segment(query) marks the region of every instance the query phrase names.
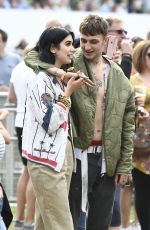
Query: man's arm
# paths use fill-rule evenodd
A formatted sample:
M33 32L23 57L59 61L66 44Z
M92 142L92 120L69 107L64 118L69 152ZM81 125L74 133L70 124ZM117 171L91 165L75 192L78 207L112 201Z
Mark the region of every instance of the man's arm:
M129 54L122 54L122 60L120 66L124 73L127 78L130 79L131 72L132 68L132 56Z
M46 69L47 69L54 65L52 65L48 63L41 61L40 60L38 56L38 52L34 50L32 50L26 54L24 60L27 66L31 68L35 71L39 69L39 68Z
M77 73L69 71L66 72L62 69L56 67L52 64L47 63L40 60L38 56L38 52L34 50L31 51L26 54L26 55L24 60L27 66L33 69L35 72L41 70L39 69L44 69L46 72L58 77L63 81L66 83L67 83L70 78L75 77L84 79L84 82L86 86L90 87L94 86L93 82L83 73L79 71Z
M134 96L133 92L132 92L129 97L127 102L123 120L122 134L121 147L121 159L118 165L117 170L117 174L127 174L125 175L131 174L132 167L132 163L133 145L133 138L135 130L135 103Z

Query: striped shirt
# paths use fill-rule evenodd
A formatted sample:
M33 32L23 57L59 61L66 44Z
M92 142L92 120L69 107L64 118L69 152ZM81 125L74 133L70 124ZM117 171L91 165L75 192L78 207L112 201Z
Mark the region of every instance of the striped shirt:
M5 152L5 141L1 133L0 134L0 161L3 157Z

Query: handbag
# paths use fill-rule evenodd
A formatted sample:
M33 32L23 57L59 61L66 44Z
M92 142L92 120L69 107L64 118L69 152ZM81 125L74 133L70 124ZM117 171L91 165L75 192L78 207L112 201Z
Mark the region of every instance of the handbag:
M7 229L8 229L13 219L13 215L11 210L7 196L3 187L1 183L0 184L1 188L2 187L4 199L3 197L3 206L1 215L2 215L4 223L5 223Z
M150 117L146 117L148 118L145 118L141 121L139 122L138 127L136 127L134 138L134 147L133 158L148 158L146 157L150 156Z

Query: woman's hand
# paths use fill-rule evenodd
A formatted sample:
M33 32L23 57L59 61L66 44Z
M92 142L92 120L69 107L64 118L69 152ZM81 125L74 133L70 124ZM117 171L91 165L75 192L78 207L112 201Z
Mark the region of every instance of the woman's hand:
M7 116L9 114L8 110L4 109L0 109L0 120L4 120Z
M137 93L135 96L135 104L140 107L144 107L145 103L145 96L139 96Z
M81 72L77 72L76 75L72 76L68 82L67 85L66 89L64 93L65 96L70 97L71 95L75 90L80 88L84 86L93 87L94 85L94 83L87 77L82 73Z
M149 113L146 109L141 106L138 106L138 118L142 121L143 121L149 117Z

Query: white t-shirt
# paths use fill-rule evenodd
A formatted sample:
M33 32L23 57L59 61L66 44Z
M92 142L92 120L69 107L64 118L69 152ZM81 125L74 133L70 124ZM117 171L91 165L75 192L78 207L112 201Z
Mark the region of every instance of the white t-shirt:
M24 61L22 61L13 69L10 81L13 84L17 99L17 112L15 122L15 126L18 127L23 127L24 114L25 110L25 106L26 96L27 86L30 81L35 74L32 69L25 65Z

